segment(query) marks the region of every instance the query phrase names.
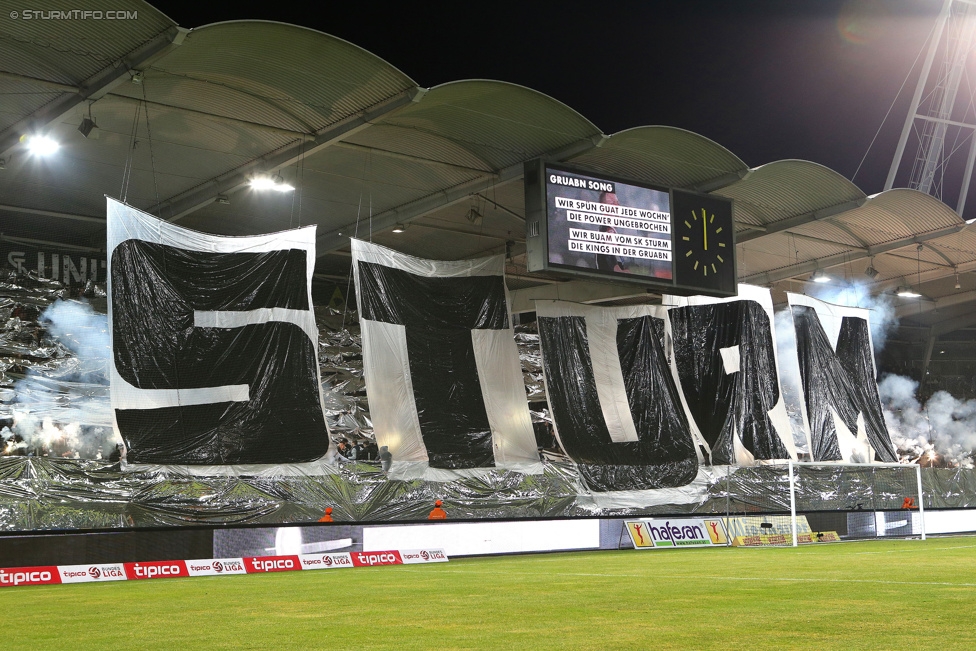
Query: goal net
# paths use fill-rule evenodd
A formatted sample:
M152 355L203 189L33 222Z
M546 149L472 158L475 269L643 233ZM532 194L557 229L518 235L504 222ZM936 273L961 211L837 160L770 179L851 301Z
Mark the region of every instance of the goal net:
M804 516L814 530L831 529L844 539L857 539L887 537L925 537L923 516L924 512L920 467L916 465L898 464L836 464L794 463L791 502L792 512Z
M725 523L731 544L743 546L791 546L851 539L886 537L925 537L923 522L924 505L922 499L919 466L903 464L852 464L794 462L784 465L767 465L735 469L727 478L727 503Z

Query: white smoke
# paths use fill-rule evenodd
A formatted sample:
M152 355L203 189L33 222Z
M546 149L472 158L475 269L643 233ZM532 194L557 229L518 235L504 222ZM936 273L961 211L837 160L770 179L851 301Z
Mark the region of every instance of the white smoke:
M892 296L885 294L871 295L869 284L857 280L853 280L844 285L822 284L813 284L806 293L810 296L819 300L837 305L862 308L870 311L869 321L873 347L876 355L884 349L889 332L898 324Z
M976 447L976 400L958 400L946 391L938 391L922 406L917 398L918 383L906 377L887 374L878 385L886 422L891 438L901 457L913 460L917 459L924 464L940 463L973 468L972 452ZM898 324L892 295L885 294L871 295L868 284L854 280L845 286L819 285L810 289L810 295L826 302L870 310L869 319L874 350L876 355L884 349L889 332Z
M107 315L95 312L89 303L83 300L62 300L52 303L41 315L39 321L47 326L48 333L69 349L86 368L81 369L83 377L75 378L79 381L86 379L97 381L107 379L108 364L111 357L111 350L107 319Z
M38 322L47 332L38 345L48 356L47 360L30 366L25 378L15 384L15 401L12 407L13 424L10 430L24 440L7 444L11 453L24 449L32 453L75 458L99 458L107 456L116 443L121 443L113 431L109 399L108 372L111 353L106 315L95 312L87 302L70 300L53 302L41 315Z
M976 400L960 400L945 391L936 391L922 407L917 398L918 382L906 377L895 375L886 375L878 385L886 422L891 438L901 456L929 465L938 464L970 468L974 467L972 455L976 445Z
M936 392L923 406L917 399L918 382L904 376L886 375L878 385L884 416L892 440L902 459L917 460L926 465L939 464L973 468L972 454L976 446L976 400L960 400L944 391ZM846 286L820 285L810 287L809 295L825 302L868 310L873 346L876 355L884 349L888 334L898 324L892 298L886 295L871 295L867 284L855 280ZM775 322L781 386L794 429L794 437L798 439L797 430L803 431L802 407L803 393L796 352L795 333L789 307L776 312Z

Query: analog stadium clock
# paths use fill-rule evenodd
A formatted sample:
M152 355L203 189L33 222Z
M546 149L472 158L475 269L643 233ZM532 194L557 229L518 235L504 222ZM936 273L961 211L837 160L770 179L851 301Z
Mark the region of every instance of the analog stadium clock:
M675 190L672 194L673 256L676 285L687 288L695 288L706 294L725 296L735 295L737 285L735 251L735 237L731 201L723 198Z

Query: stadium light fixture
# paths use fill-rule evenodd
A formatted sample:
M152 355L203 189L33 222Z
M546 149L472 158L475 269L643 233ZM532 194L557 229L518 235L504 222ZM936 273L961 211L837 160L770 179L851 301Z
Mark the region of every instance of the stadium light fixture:
M60 147L59 143L50 137L42 135L33 135L26 138L27 149L31 155L43 157L51 155L57 152Z
M909 285L899 286L896 291L896 295L903 298L919 298L923 296ZM920 268L920 254L923 248L923 244L918 244L916 248L917 256L917 284L921 285Z
M407 225L403 223L396 223L393 229L392 230L393 233L397 233L397 234L401 233L405 231L407 227Z
M872 263L865 269L864 273L869 279L874 280L878 276L880 272L873 266L873 260Z
M816 269L813 273L810 279L814 282L821 283L827 283L832 279L821 269Z
M80 124L77 130L87 139L91 137L92 133L97 127L96 123L89 117L85 117Z
M250 180L249 184L252 189L259 190L273 190L279 192L290 192L295 190L295 187L285 182L280 174L274 177L263 175L254 177Z

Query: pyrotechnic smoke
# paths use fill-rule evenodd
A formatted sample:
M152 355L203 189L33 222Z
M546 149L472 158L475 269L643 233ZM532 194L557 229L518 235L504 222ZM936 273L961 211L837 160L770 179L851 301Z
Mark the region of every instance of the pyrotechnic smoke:
M879 384L879 391L884 409L885 420L893 442L901 455L913 459L921 459L922 464L930 464L941 457L949 464L969 468L973 467L972 451L976 448L976 400L959 400L945 391L936 391L922 407L916 397L918 382L902 376L888 374Z
M913 459L921 458L923 463L930 463L941 456L950 465L972 466L971 452L976 448L976 401L959 400L945 391L938 391L922 406L917 399L918 383L909 378L895 375L886 375L878 385L886 421L893 443L901 452L901 456ZM845 286L828 285L811 288L810 295L826 302L868 309L874 350L876 355L884 349L888 333L898 324L892 297L886 294L870 295L868 284L853 282Z
M944 391L937 392L922 406L917 399L918 382L896 375L886 375L879 384L879 392L889 433L902 458L921 459L923 463L932 463L942 459L949 465L973 466L971 455L976 446L976 400L960 401ZM885 295L870 296L867 285L855 281L845 286L810 286L808 294L824 302L868 309L874 349L876 355L884 349L889 331L897 325L892 297ZM790 312L788 307L776 313L775 322L781 386L794 429L794 438L798 429L802 430L801 403L803 394L795 346L795 333Z
M796 350L795 332L790 308L786 307L775 314L774 324L776 336L781 388L791 423L795 440L800 451L809 452L803 415L803 390ZM843 285L809 285L807 294L824 302L851 307L858 307L869 310L869 320L874 351L876 355L884 349L889 331L898 324L891 298L885 295L871 296L868 285L855 281Z
M110 351L107 317L94 311L88 303L80 301L57 301L48 307L39 318L39 323L48 330L39 346L51 354L48 360L29 367L26 377L15 384L16 399L13 408L13 433L19 435L27 449L59 456L95 458L105 455L120 441L114 434L109 401L108 374Z
M852 281L842 285L825 284L808 287L807 295L822 301L838 305L863 308L870 311L869 320L874 350L876 355L884 349L888 334L898 323L892 296L884 294L872 295L868 284L857 281Z

